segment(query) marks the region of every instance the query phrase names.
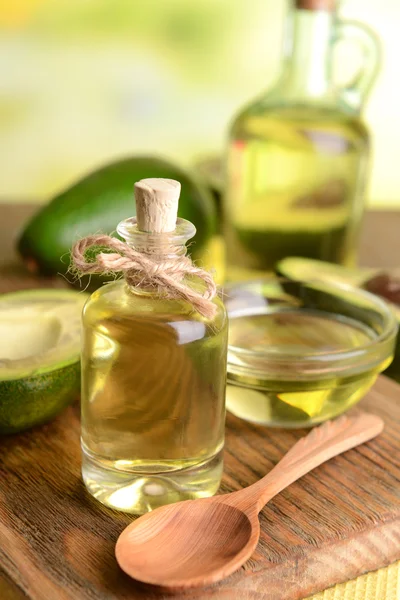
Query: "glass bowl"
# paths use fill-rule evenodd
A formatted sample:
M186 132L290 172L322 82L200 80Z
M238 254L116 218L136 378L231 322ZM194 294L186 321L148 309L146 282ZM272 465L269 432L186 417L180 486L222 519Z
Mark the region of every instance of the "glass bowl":
M271 426L294 428L312 426L343 413L361 399L392 360L397 332L397 321L392 311L385 302L373 294L344 284L315 281L294 281L281 278L238 283L224 286L224 298L230 321L229 325L227 410L246 420Z

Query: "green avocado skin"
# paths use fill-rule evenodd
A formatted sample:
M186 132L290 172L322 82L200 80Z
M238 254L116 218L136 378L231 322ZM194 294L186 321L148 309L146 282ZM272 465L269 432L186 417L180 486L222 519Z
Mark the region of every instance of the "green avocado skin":
M47 422L56 416L66 407L79 396L80 382L80 365L79 361L65 367L44 374L40 374L21 379L0 381L0 434L14 434L29 429L34 426Z
M301 281L303 277L303 263L307 273L314 272L315 279L323 277L324 262L322 261L309 261L305 258L296 257L297 268L293 268L293 259L290 257L276 262L274 270L277 276L284 277L293 282ZM335 272L336 280L340 283L347 283L359 288L364 289L364 284L367 279L373 275L373 269L368 269L369 275L364 274L365 269L349 269L340 265L336 265L329 263L329 275ZM400 309L397 305L389 304L396 315L399 326L399 332L397 336L393 360L384 372L385 375L400 383ZM382 269L376 268L375 273L379 273Z
M135 182L141 179L152 177L170 178L182 182L178 216L193 222L197 229L197 233L193 241L192 254L196 255L216 230L216 213L215 204L209 191L206 187L180 168L163 159L148 157L131 157L111 164L91 173L54 198L38 212L26 226L18 242L18 250L29 266L38 272L49 275L67 272L70 262L69 254L73 244L82 237L98 233L115 234L116 225L124 219L135 215L135 206L133 192Z

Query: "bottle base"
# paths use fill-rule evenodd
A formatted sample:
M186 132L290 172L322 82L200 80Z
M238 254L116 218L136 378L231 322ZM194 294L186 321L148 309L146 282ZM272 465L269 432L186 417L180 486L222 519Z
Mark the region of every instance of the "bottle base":
M110 508L133 514L143 514L164 505L184 500L208 497L216 493L220 484L223 468L223 454L222 450L206 461L201 462L184 469L155 473L123 471L106 467L90 455L82 447L82 475L84 483L89 493L102 503Z

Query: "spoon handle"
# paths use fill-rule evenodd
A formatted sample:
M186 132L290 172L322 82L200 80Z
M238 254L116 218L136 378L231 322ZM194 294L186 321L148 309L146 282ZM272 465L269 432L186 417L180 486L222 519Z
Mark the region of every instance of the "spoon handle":
M271 498L295 481L316 467L333 457L342 453L375 437L383 430L384 424L381 418L371 414L363 413L353 417L343 416L336 420L327 422L311 431L308 435L302 438L294 445L274 468L263 478L253 485L232 494L232 499L229 503L244 509L255 507L258 513Z

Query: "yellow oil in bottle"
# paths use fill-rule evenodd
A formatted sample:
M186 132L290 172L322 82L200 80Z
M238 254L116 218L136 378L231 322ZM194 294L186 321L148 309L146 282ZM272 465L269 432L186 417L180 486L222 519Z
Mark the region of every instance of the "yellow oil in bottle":
M82 367L82 422L83 478L88 489L97 499L114 508L135 513L145 512L163 504L185 499L212 495L218 489L222 472L222 451L224 439L227 326L226 314L219 299L214 300L218 306L217 316L211 322L203 318L186 302L159 298L150 293L130 291L125 282L119 281L105 286L93 294L86 305L83 317L84 331Z
M227 278L231 280L248 279L273 270L274 264L283 257L293 255L319 259L349 265L354 263L357 238L363 209L363 197L368 145L367 132L357 116L321 106L282 106L263 108L261 103L242 113L233 125L228 154L228 175L224 210L227 248Z
M338 357L343 353L361 348L376 338L376 333L366 325L351 318L340 315L335 316L320 310L304 309L278 309L249 316L240 316L231 319L229 335L227 408L236 415L251 421L275 426L292 427L310 426L338 415L357 402L370 387L380 371L391 362L389 358L374 364L372 368L351 370L350 357L348 373L343 374L335 372L333 361L320 360L320 375L310 378L301 362L308 357L329 356ZM276 356L282 357L283 361L272 368L263 354L268 352L271 360ZM268 373L263 373L264 363L268 368Z

